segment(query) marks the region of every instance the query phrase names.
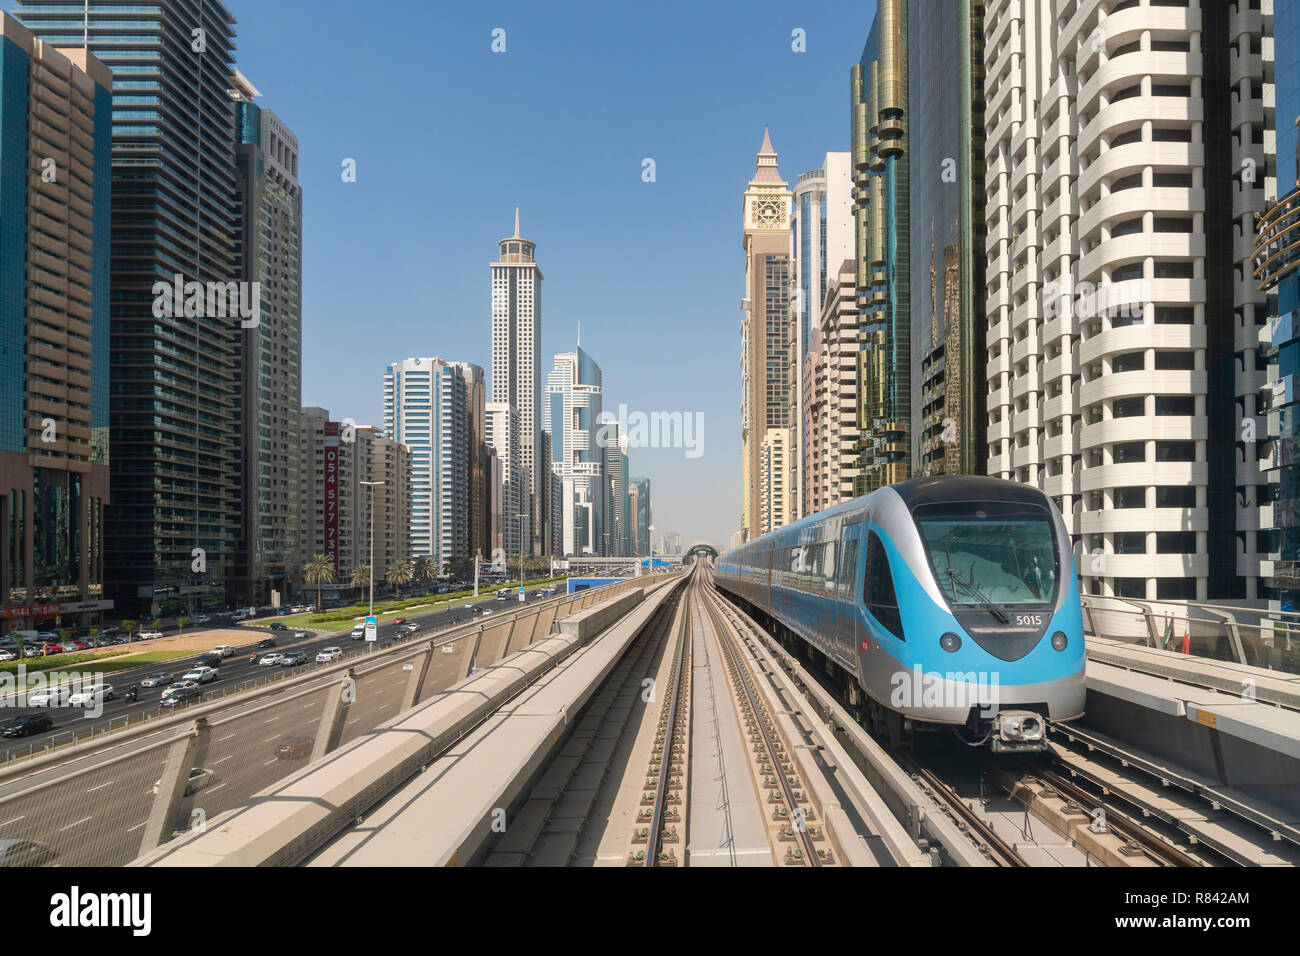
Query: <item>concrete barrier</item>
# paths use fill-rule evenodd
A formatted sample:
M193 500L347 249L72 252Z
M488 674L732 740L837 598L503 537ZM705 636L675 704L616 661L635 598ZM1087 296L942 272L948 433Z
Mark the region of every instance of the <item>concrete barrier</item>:
M557 631L575 637L583 644L593 635L603 631L620 618L642 603L646 594L642 588L632 588L622 594L564 618L557 622Z

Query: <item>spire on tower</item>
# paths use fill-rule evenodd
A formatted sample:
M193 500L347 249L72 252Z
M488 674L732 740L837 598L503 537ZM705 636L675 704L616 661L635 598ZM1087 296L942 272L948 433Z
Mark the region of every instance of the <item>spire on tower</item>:
M762 145L759 151L759 155L776 155L771 143L768 125L765 124L764 136Z
M520 228L519 209L517 206L515 212L515 225L513 238L521 238Z

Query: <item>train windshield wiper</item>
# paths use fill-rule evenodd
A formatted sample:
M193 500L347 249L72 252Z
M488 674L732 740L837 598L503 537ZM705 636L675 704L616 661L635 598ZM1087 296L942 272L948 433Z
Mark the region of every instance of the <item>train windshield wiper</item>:
M953 570L950 565L949 570L950 579L957 585L963 588L970 594L975 597L977 602L987 611L994 615L1001 623L1005 624L1009 622L1009 618L1002 608L990 601L986 595L977 587L973 584L960 580L953 574Z

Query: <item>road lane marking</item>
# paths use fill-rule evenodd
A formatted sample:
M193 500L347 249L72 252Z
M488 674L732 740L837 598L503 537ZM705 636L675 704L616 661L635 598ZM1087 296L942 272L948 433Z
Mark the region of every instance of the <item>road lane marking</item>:
M213 763L219 763L227 761L233 759L234 755L233 754L222 758Z
M27 815L22 815L0 823L0 828L8 825L19 821L26 818Z
M106 783L90 788L85 792L91 793L99 789L112 785L114 783L111 781Z
M59 828L59 832L62 832L85 823L93 819L93 815L82 819L63 827Z

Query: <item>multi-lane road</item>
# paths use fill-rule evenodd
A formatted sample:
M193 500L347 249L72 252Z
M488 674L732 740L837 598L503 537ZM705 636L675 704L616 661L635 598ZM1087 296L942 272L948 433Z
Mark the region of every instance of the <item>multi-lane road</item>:
M102 714L91 719L80 707L18 707L0 699L0 726L23 714L42 712L53 717L54 728L23 738L0 738L0 764L15 756L22 756L115 727L163 712L171 713L182 708L162 708L160 701L166 686L147 688L138 686L146 676L162 671L174 674L178 680L202 653L198 651L168 662L155 662L106 673L103 680L114 688L115 698L104 703ZM271 636L277 641L274 650L256 651L260 655L291 650L302 651L310 663L324 647L341 647L345 653L359 649L364 642L351 640L351 624L345 630L329 633L308 632L307 639L292 640L295 630L270 631L263 627L240 625L222 628L246 633L246 641L229 641L237 647L236 653L221 663L218 680L202 685L203 697L187 704L192 707L225 692L233 685L247 685L254 681L268 680L299 669L252 663L249 659L259 641ZM463 604L432 611L417 610L406 614L404 620L422 625L415 639L458 621L462 623L519 609L518 599L498 600L494 593L487 593L472 604L483 613L469 612ZM380 623L376 650L391 645L397 639L398 624ZM130 703L122 696L132 684L138 687L138 700ZM536 601L536 591L528 591L528 602ZM142 652L148 650L146 645L137 645Z

